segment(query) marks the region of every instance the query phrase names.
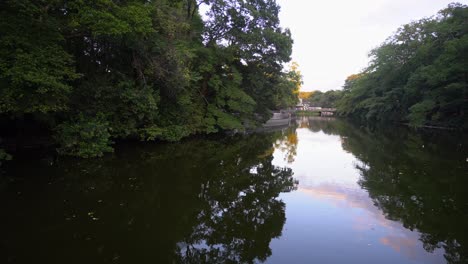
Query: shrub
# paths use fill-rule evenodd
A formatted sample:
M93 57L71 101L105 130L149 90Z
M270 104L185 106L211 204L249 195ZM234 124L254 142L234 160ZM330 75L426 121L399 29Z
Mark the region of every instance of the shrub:
M104 153L114 151L111 146L112 142L110 139L109 126L108 122L100 115L91 118L81 115L73 122L68 122L58 125L56 139L60 145L58 149L59 154L81 157L83 158L98 157L103 156Z

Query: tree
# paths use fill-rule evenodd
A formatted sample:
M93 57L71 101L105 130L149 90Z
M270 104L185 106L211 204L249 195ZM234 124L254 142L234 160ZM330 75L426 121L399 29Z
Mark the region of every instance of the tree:
M279 26L279 7L274 0L239 1L235 0L136 0L128 1L106 0L94 1L88 0L56 1L8 0L0 3L0 28L2 37L0 43L0 126L16 125L16 134L25 136L28 130L32 137L35 131L29 127L44 127L59 146L60 152L81 156L99 156L110 150L111 142L121 139L161 140L174 141L196 133L210 133L226 130L242 130L257 125L270 116L270 109L294 104L301 76L296 67L290 71L283 71L283 64L290 60L292 41L290 31ZM198 10L201 4L208 6L208 18L203 22ZM100 137L80 135L80 130L94 130Z
M64 49L65 40L58 27L61 23L60 18L52 15L60 6L55 2L47 3L25 0L17 1L7 0L0 3L0 30L2 36L0 40L0 112L17 117L27 113L52 113L68 110L69 96L72 90L71 82L79 77L73 66L74 61L72 55Z
M337 101L341 98L342 92L338 90L331 90L329 91L324 92L318 91L313 91L305 100L311 105L309 106L319 107L332 108L336 107L336 105Z
M446 8L442 10L435 16L410 23L399 28L395 35L391 36L379 47L371 51L370 55L372 60L368 68L359 74L350 76L345 82L343 99L338 103L339 113L366 122L404 122L414 126L430 125L468 128L468 120L466 115L468 96L467 72L468 66L466 56L468 48L468 30L465 22L468 16L468 6L460 4L451 4Z

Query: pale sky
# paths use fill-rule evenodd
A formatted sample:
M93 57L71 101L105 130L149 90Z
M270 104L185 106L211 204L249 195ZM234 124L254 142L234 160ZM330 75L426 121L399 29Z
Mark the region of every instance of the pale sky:
M304 79L303 91L319 90L324 91L341 88L347 76L357 73L367 65L369 61L367 55L371 49L376 47L396 31L399 26L424 17L432 16L452 2L467 4L467 0L454 1L446 0L339 0L330 1L321 0L276 0L281 7L280 18L282 27L290 28L294 42L292 59L298 63Z

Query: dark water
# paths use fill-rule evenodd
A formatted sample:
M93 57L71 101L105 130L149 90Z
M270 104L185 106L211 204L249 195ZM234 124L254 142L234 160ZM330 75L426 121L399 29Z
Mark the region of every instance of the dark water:
M313 118L303 118L295 127L276 132L220 139L194 139L175 144L164 144L119 146L114 154L98 160L55 159L17 160L6 165L0 178L0 263L253 263L468 263L468 153L466 137L460 134L440 132L414 132L395 128L370 132L340 120Z

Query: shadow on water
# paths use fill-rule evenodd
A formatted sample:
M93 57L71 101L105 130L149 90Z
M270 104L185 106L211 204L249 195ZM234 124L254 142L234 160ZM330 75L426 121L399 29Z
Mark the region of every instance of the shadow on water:
M1 230L2 263L173 263L230 263L264 261L271 255L269 244L272 239L280 236L285 220L285 205L277 196L282 192L288 192L295 189L297 184L294 180L290 169L272 166L271 146L278 134L251 136L220 141L210 140L193 140L178 144L121 147L114 156L96 160L62 160L52 166L23 161L8 168L2 180L0 198L3 216L0 220Z

